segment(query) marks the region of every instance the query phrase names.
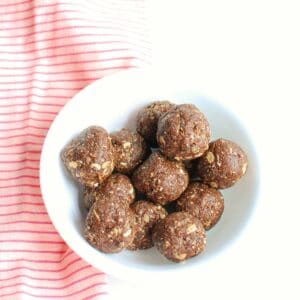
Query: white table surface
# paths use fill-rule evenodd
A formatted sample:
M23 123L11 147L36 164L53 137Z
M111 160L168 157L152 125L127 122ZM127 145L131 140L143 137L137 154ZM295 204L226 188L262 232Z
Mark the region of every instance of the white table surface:
M108 299L197 299L290 299L300 299L299 279L300 261L300 221L299 170L300 107L300 74L300 1L268 1L264 0L240 1L177 1L155 0L149 2L149 13L151 24L154 54L154 66L166 72L183 74L183 80L201 87L207 95L212 95L230 105L234 103L235 110L250 128L255 135L262 163L262 191L259 203L249 226L237 243L229 249L225 259L220 258L220 274L207 274L206 282L200 282L195 278L183 278L181 284L175 284L167 280L160 284L154 281L142 286L108 277Z

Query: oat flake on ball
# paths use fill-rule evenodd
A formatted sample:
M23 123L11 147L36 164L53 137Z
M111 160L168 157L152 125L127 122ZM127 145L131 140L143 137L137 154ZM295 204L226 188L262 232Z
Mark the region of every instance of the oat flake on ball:
M158 204L164 205L177 199L187 187L189 178L186 170L182 162L172 161L163 156L160 152L153 152L144 163L137 168L133 174L132 181L135 188L140 192L146 195L147 198Z
M248 164L247 156L245 152L235 143L231 141L224 139L218 139L218 140L211 142L207 151L203 156L199 158L197 165L197 173L203 183L207 184L214 188L221 189L230 187L238 181L246 172Z
M114 166L113 159L113 151L111 141L106 130L98 126L91 126L84 130L65 147L61 155L65 166L74 179L83 185L90 187L96 187L104 181L113 171Z
M195 106L191 104L183 104L175 107L159 118L157 133L157 141L162 153L171 159L180 160L178 161L194 159L201 156L208 148L210 136L210 129L208 121L202 112Z
M200 253L204 250L206 242L205 230L200 220L186 212L176 212L169 215L155 226L153 230L153 240L155 245L162 255L163 255L168 259L175 262L180 262L192 257Z

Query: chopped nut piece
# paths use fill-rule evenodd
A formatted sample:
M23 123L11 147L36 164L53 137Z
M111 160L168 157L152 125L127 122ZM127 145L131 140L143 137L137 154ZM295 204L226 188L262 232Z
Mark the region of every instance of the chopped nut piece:
M210 182L209 185L213 188L218 188L218 184L215 182Z
M182 253L180 254L175 254L174 257L179 261L180 261L184 260L187 256L187 254L186 253Z
M242 172L244 175L247 169L248 163L245 163L242 168Z
M103 163L102 164L100 169L103 168L104 170L110 168L111 166L111 162L109 161L107 161Z
M93 163L92 165L91 163L91 167L94 169L99 171L101 169L101 165L97 163Z
M68 164L70 168L77 168L78 164L77 165L76 161L70 161L72 162L68 162L70 163Z
M131 229L127 230L123 235L124 237L128 237L131 233L132 232Z
M124 142L123 145L124 148L129 148L131 145L131 143L129 142Z
M187 229L187 234L189 234L195 232L197 230L197 226L194 224L190 225Z
M215 158L213 153L209 151L208 151L206 155L206 158L209 163L210 163L214 162Z

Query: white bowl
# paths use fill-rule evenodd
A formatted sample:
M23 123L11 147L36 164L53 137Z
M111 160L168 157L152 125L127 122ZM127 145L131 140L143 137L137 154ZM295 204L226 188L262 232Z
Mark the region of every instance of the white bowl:
M51 126L44 144L41 158L40 173L41 188L44 201L51 220L61 236L74 251L85 260L97 268L107 273L123 279L144 280L159 278L165 275L176 278L189 274L205 272L205 268L217 268L214 258L225 253L224 249L237 241L251 215L256 203L259 186L259 167L254 145L247 131L240 120L230 111L230 107L226 107L219 102L208 99L197 90L190 90L171 80L166 81L163 77L156 73L134 70L119 73L94 82L76 95L60 112ZM167 260L154 248L147 250L131 252L125 251L115 254L104 254L91 247L84 239L82 233L86 212L80 202L80 192L78 187L66 172L60 158L60 152L67 142L85 128L91 125L99 125L111 132L125 127L134 129L136 114L144 105L159 99L168 99L177 103L194 103L207 116L212 130L213 138L223 137L235 141L246 151L249 161L249 167L245 176L234 187L222 191L225 199L225 210L223 216L216 226L207 233L207 247L203 253L181 264L173 263Z

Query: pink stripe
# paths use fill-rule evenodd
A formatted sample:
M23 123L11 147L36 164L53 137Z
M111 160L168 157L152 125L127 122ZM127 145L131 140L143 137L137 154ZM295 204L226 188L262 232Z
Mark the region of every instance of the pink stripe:
M14 155L27 154L31 153L32 154L40 154L41 151L37 150L36 151L34 150L27 150L29 151L15 152L6 152L0 153L0 155Z
M64 99L68 99L72 98L69 96L65 96L49 95L40 95L32 93L30 93L23 96L19 95L13 96L6 96L0 97L0 99L5 99L3 100L12 99L27 99L33 97L45 98ZM28 91L34 89L39 89L43 91L52 90L54 90L77 91L81 89L77 88L63 88L57 87L51 88L31 87L29 88L18 88L18 91ZM16 91L16 89L0 89L0 92L7 92ZM64 105L63 103L62 106Z
M17 107L24 106L28 107L28 105L32 105L47 106L61 107L65 105L64 104L48 103L44 103L32 101L28 101L27 103L23 103L9 104L0 105L1 108L13 107ZM23 97L26 98L29 96L27 95L25 96Z
M17 202L17 203L1 204L0 203L0 207L8 207L12 206L27 205L40 206L44 206L44 203L27 202ZM7 188L7 186L5 187L1 187L3 188ZM37 187L39 187L38 185Z
M40 188L40 185L30 184L25 183L23 184L7 185L4 187L0 187L3 188L9 188L24 187L29 187L36 188ZM1 207L1 203L0 205Z
M69 80L63 79L59 79L51 80L51 82L58 82L62 83L69 82L79 82L90 81L100 79L99 77L88 77L90 78L74 79L67 79ZM28 81L14 81L4 82L0 83L1 84L12 84L16 85L17 84L32 83L32 79L30 82L30 80ZM49 81L34 79L34 83L35 82L49 83ZM124 69L127 67L121 67L118 69ZM36 87L31 87L34 88Z
M99 58L99 59L76 61L67 62L50 64L37 64L33 66L21 67L7 67L1 66L1 69L16 70L25 70L40 67L47 67L60 66L64 66L70 64L72 65L77 64L93 63L97 63L113 61L123 60L138 60L138 58L133 56L126 56L122 57L115 57L103 59Z
M32 62L39 61L42 59L56 58L65 56L69 57L73 55L81 55L96 54L111 53L125 51L131 50L126 48L120 48L122 49L118 49L100 50L93 50L81 52L71 53L58 54L54 55L41 56L36 58L30 59L7 59L1 60L0 58L0 61L9 62L15 62L13 63L19 62L23 63L27 62L32 61Z
M55 15L57 18L57 15L62 14L70 14L75 13L80 14L80 11L72 9L60 9L62 10L57 10L49 12L39 14L35 12L33 15L27 16L23 18L19 18L19 19L15 18L7 20L2 20L2 22L13 23L21 21L31 20L33 19L37 19L43 16L51 16ZM117 24L118 25L123 26L131 24L130 26L132 27L139 28L138 25L143 27L146 26L142 23L134 21L135 22L124 20L122 20L118 19L118 21L113 22L113 24ZM103 24L112 24L112 23L112 22L106 20L101 22L97 20L91 19L94 23L96 20L96 24L101 24L101 27L104 28ZM13 30L16 28L8 28L8 30ZM40 23L36 22L35 25L40 25ZM86 21L88 20L84 19L82 20ZM61 19L57 19L55 20L59 20ZM67 19L62 19L65 20Z
M86 287L86 288L70 294L62 296L60 295L55 296L51 295L37 295L33 294L23 291L19 291L11 293L6 294L2 294L3 298L5 296L12 296L18 294L22 294L33 297L44 298L62 298L74 296L81 293L85 291L93 288L97 286L100 286L104 284L103 282L99 282L101 283L96 283L90 286ZM105 294L104 291L103 294Z
M55 231L43 231L27 230L3 230L5 231L0 231L0 233L4 234L9 233L33 233L44 234L57 235L58 237L58 233ZM2 262L4 261L2 260L1 260Z
M25 166L27 167L18 168L20 169L5 170L0 169L0 173L4 172L2 173L9 172L13 172L25 170L39 170L39 167L34 168L36 167Z
M18 176L9 178L0 178L0 181L6 181L19 179L24 178L39 179L39 176L27 175L22 175Z
M0 165L2 163L3 165L3 163L7 164L11 163L9 164L17 163L28 162L26 161L31 162L40 162L40 160L38 159L26 159L28 158L20 160L13 161L9 161L5 160L6 161L0 161ZM26 136L28 135L23 135ZM44 137L43 135L42 137Z
M25 121L29 121L32 120L30 121L46 122L51 122L54 120L46 119L42 119L30 117L31 118L26 118L17 120L13 120L1 121L0 123L4 123L5 124L10 123L21 122ZM6 146L2 146L0 147L4 147ZM28 144L30 143L29 141Z
M25 286L29 288L39 289L54 290L60 290L68 288L83 281L87 280L96 276L99 276L99 273L95 273L90 275L89 275L70 283L60 287L51 287L39 286L31 285L24 283L19 283L3 286L2 285L1 289L14 287L21 286Z
M98 24L98 29L101 25L101 28L116 29L124 29L125 25L127 27L127 31L130 32L129 28L137 30L145 29L140 27L145 27L145 23L136 21L129 21L125 19L119 19L113 23L109 21L105 20L101 21L97 19L91 19L91 20L94 24ZM2 20L2 22L11 23L17 23L15 22L30 20L39 18L43 16L46 16L55 15L55 21L69 21L69 19L62 19L58 18L60 14L65 14L70 15L73 13L77 14L82 15L80 11L72 9L64 9L66 10L60 9L62 10L57 10L45 13L39 13L41 14L35 13L34 15L30 15L23 18L16 19ZM17 27L13 27L11 28L5 28L8 30L12 30L21 29ZM35 22L36 26L42 26L43 24L44 23ZM86 22L88 21L84 18L78 18L81 20ZM48 18L44 18L42 19L46 19ZM109 25L111 26L107 26L107 24ZM110 25L113 24L113 26Z
M0 272L6 272L13 271L21 269L29 270L29 271L46 272L53 273L60 272L65 270L72 265L76 263L81 261L81 258L76 258L76 259L69 263L67 265L60 269L55 270L49 269L45 269L31 268L23 266L19 267L12 268L6 269L0 269Z
M77 82L91 80L96 80L100 78L82 78L80 79L69 79L71 80L62 79L52 80L51 78L51 82ZM131 65L129 66L120 66L104 68L96 70L94 70L98 72L113 70L117 69L118 70L132 68L136 68L136 66ZM21 81L5 82L0 83L2 84L22 84L32 82L32 80L28 81ZM34 79L35 82L50 82L48 81ZM47 75L51 75L52 74L48 74L44 73ZM79 70L81 71L79 72L85 72L83 71ZM37 71L36 73L38 73ZM66 73L68 73L67 71ZM33 86L32 88L34 88Z
M66 276L61 278L45 278L35 277L23 274L14 276L6 279L1 279L0 277L0 281L6 281L19 278L24 278L36 280L43 281L61 281L67 279L71 277L75 274L78 274L80 271L88 269L92 269L93 268L89 265L87 265L80 268L79 269L72 272ZM103 274L105 273L101 273L99 274Z
M45 50L51 50L55 49L56 50L62 48L70 47L74 48L77 46L89 46L93 45L94 46L96 45L113 44L117 43L131 45L131 43L130 42L114 41L97 41L99 42L94 41L92 42L85 42L70 44L61 45L57 45L49 47L33 49L32 50L16 52L16 51L11 52L9 51L0 51L0 53L7 54L29 54L39 52ZM145 47L142 47L146 49L144 50L150 50ZM128 47L127 50L129 50Z
M0 137L0 141L1 139L5 139L5 140L9 138L25 137L27 137L31 136L32 137L43 138L46 136L44 135L34 134L30 133L26 133L26 134L15 135ZM12 114L13 116L13 113Z
M69 74L77 73L94 72L99 72L109 70L123 68L119 66L117 66L115 67L97 68L93 69L89 69L71 70L67 70L59 72L45 72L35 71L30 73L24 74L17 74L19 75L13 74L8 74L10 75L4 74L0 75L0 77L13 77L15 78L19 76L31 76L35 74L46 75L50 75Z
M58 4L63 5L72 5L73 3L64 2L66 3L61 2L59 3L51 4L43 5L45 4L38 6L33 6L29 8L22 11L6 12L5 11L5 15L12 14L22 13L33 10L38 10L36 9L48 7L55 6ZM77 4L76 6L79 8L95 9L97 9L97 6L89 7L84 5L80 5L79 6L77 2L76 4L75 2L74 5ZM117 7L117 11L126 11L126 10L118 8ZM103 3L101 6L102 9L103 5ZM140 13L140 10L136 10L139 11ZM137 8L136 6L135 9Z
M25 243L42 244L65 244L65 242L63 241L50 241L34 240L21 240L17 239L7 240L2 239L1 241L0 239L0 243ZM0 269L0 272L5 271ZM18 269L20 268L15 268Z
M109 294L106 292L99 292L94 294L93 294L87 297L83 298L83 300L88 300L92 299L96 297L98 298L98 296L105 295Z
M74 252L70 252L65 255L65 256L58 260L31 260L22 258L20 259L14 259L2 260L1 258L1 262L11 263L12 262L25 262L42 263L60 263L64 260L69 256L73 254L74 254Z
M28 129L30 128L43 130L47 130L50 128L44 127L35 126L31 125L27 125L27 126L18 127L14 128L6 128L0 129L1 132L6 132L14 130L19 130ZM28 153L28 151L24 152L15 153L15 154L19 154ZM35 152L30 152L33 153Z
M62 83L67 82L79 82L90 81L99 79L101 78L96 77L92 78L88 77L90 78L74 79L70 79L68 80L64 79L55 80L51 80L51 82L58 82ZM19 84L32 83L32 80L27 80L29 81L21 81L5 82L0 83L2 84L12 84L14 85ZM40 80L36 79L34 79L34 83L35 82L49 83L49 81ZM119 69L125 68L123 67L119 67ZM31 88L35 88L33 85Z
M0 117L2 114L3 116L6 115L11 115L26 114L32 112L43 114L50 114L55 115L58 113L56 112L48 111L44 111L32 109L29 110L12 112L0 113Z
M41 197L41 194L25 193L18 193L16 194L11 194L5 195L1 194L1 197L5 198L6 197L11 197L24 196L37 197Z
M0 249L0 252L4 252L4 253L8 252L10 253L14 252L18 253L21 252L32 253L49 254L62 254L66 252L67 251L59 251L43 250L34 250L18 249L6 249L4 250Z
M47 215L47 212L43 212L27 211L21 211L19 212L10 213L4 214L0 214L0 217L3 216L21 215L25 214L38 215Z
M99 30L99 26L93 25L82 25L74 26L76 25L72 26L68 26L60 27L52 29L37 31L36 31L26 34L25 33L17 35L1 36L0 37L1 38L16 38L23 37L23 38L32 36L36 34L45 33L52 33L57 32L63 30L76 29L89 29L92 31L93 29L98 30ZM10 28L7 30L16 30L20 31L21 30L35 27L37 25L41 26L41 27L46 24L53 24L60 21L66 21L75 22L86 21L85 19L76 17L71 17L73 18L65 18L64 20L60 19L56 19L55 21L44 22L36 23L36 25L29 25ZM101 26L101 29L115 30L119 30L124 31L124 28L117 27ZM126 32L128 32L140 35L140 32L135 30L131 28L130 30L126 30ZM115 36L115 34L111 34L109 35ZM97 20L92 22L97 23Z
M20 46L24 47L26 45L34 44L39 42L47 42L60 40L65 38L64 36L60 36L58 37L51 38L45 39L40 39L36 38L35 40L26 42L19 43L1 44L0 45L1 46L3 46L8 47L8 46L12 47L16 47ZM121 37L121 35L119 34L111 34L85 33L81 33L83 34L68 35L68 38L87 37L94 37L92 38L99 37ZM122 43L130 44L132 43L124 40L119 40L117 41L107 41L108 44L110 42L113 43L117 42ZM134 41L143 43L142 42L144 41L137 38L135 38ZM105 43L106 43L106 41L102 41Z
M27 0L22 2L16 3L12 3L6 4L4 5L0 4L0 7L6 7L19 5L27 3L25 4L30 4L33 2L30 2Z
M40 8L44 8L49 7L56 6L60 4L63 4L61 3L56 3L52 4L48 4L44 5L45 4L38 6L31 6L31 7L21 11L7 12L5 12L5 15L15 14L22 13L30 11L33 11Z

